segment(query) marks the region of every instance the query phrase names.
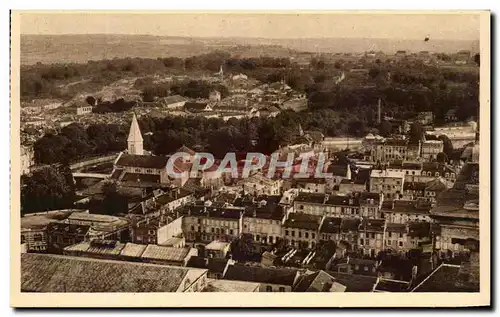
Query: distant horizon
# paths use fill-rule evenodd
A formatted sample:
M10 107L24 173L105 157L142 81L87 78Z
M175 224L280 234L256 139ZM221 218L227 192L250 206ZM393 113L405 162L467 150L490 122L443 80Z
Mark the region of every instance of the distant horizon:
M399 40L400 39L423 39L428 36L432 39L447 40L479 40L480 30L478 12L466 12L400 13L390 13L322 12L296 12L270 13L262 12L245 13L240 11L220 13L216 12L146 12L136 13L129 11L116 12L96 11L85 12L79 11L40 11L38 12L21 12L21 34L44 35L58 35L113 34L205 38L236 38L277 39L302 39L345 38L366 39L370 38Z
M298 38L289 37L279 38L279 37L233 36L197 36L175 35L162 35L142 33L133 34L121 33L55 33L51 34L21 33L21 36L135 36L139 37L142 36L168 38L182 38L205 39L252 39L256 40L260 39L267 40L306 40L311 39L315 40L326 39L349 39L372 40L407 40L411 41L420 40L425 40L420 38L410 38L380 37L341 37L335 36L327 37L329 36L317 37L296 37ZM461 39L439 38L438 37L430 39L436 41L445 41L468 42L479 42L479 39Z

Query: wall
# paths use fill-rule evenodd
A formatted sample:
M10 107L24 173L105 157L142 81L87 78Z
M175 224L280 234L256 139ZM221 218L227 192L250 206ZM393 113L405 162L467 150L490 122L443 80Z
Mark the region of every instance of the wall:
M160 244L164 242L173 237L175 237L181 234L182 232L182 228L183 218L182 216L167 224L161 227L157 230L157 238L158 244Z
M79 169L90 165L94 165L99 163L110 162L114 161L117 157L119 153L117 153L106 156L103 156L99 157L91 158L87 160L71 164L69 169L74 170Z

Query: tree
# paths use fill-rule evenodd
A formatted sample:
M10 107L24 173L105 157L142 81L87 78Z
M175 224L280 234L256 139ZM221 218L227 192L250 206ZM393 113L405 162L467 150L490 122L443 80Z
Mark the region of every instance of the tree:
M417 143L423 140L424 136L425 133L423 128L420 123L416 122L410 126L409 139L410 143L416 144Z
M111 215L117 215L129 212L128 211L128 203L127 198L123 196L119 193L117 185L113 182L103 184L102 190L104 197L102 203L101 208L99 208L99 212L104 214Z
M68 166L58 166L52 165L37 170L30 176L24 176L22 180L21 197L21 213L23 214L50 210L72 208L75 196L75 187L71 173Z
M454 150L453 144L449 137L445 135L441 135L437 138L442 141L443 141L443 151L447 156L448 157L452 157Z
M380 125L379 126L379 131L380 135L384 137L388 137L391 134L392 130L392 126L390 122L386 121L382 121Z
M95 98L92 96L87 96L86 98L86 102L90 105L95 106L97 102L96 98Z
M437 162L442 163L447 163L448 161L448 156L443 152L439 152L441 153L438 153L436 158Z

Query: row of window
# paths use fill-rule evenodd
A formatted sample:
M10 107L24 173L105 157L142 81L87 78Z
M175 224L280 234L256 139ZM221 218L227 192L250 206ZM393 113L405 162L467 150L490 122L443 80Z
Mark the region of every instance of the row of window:
M289 236L295 237L296 230L285 230L285 236ZM309 232L305 231L307 232L304 232L304 238L308 239L309 237ZM298 231L298 238L302 238L302 231ZM314 232L312 232L311 235L311 239L315 239L315 237L316 237Z
M232 229L219 228L215 228L211 227L209 232L209 228L205 228L205 232L207 233L211 232L212 233L220 234L218 233L224 234L228 234L232 235L234 234L234 230ZM195 228L195 226L191 226L191 231L193 231L202 232L200 227Z

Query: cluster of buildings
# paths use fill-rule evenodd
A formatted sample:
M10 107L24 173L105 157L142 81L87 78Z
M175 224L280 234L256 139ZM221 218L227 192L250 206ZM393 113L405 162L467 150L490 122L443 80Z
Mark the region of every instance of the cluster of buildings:
M319 153L327 154L326 178L285 179L277 175L268 178L265 167L235 181L211 168L194 179L187 173L195 153L186 146L178 150L191 155L174 164L174 170L184 177L170 178L166 172L168 157L157 156L144 150L141 132L134 115L128 139L128 148L115 158L112 172L78 194L95 203L103 200L105 184L114 184L126 202L111 216L88 210L65 210L26 215L21 219L22 267L22 287L24 291L160 291L177 292L200 291L319 292L365 291L374 292L406 292L435 290L442 291L463 291L478 290L477 254L479 247L479 167L477 160L477 143L460 169L426 159L420 162L402 161L393 153L422 156L422 145L414 154L407 146L390 143L382 146L380 158L369 167L359 163L349 152L332 153L313 144L279 149L285 154L291 151L307 152L313 164ZM64 272L80 268L84 274L47 274L54 270ZM439 290L443 277L450 288ZM137 276L150 276L139 282ZM310 134L300 131L306 140ZM469 274L465 283L463 270Z

